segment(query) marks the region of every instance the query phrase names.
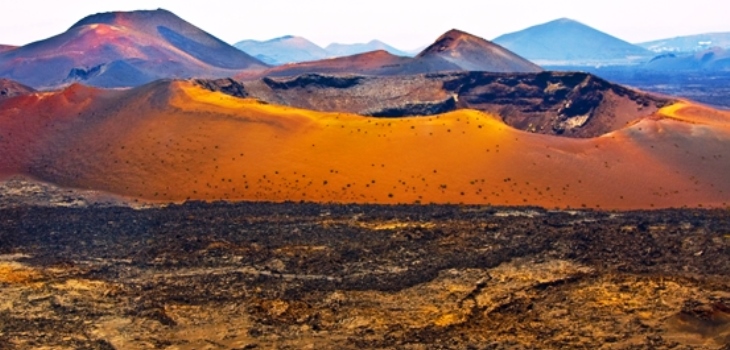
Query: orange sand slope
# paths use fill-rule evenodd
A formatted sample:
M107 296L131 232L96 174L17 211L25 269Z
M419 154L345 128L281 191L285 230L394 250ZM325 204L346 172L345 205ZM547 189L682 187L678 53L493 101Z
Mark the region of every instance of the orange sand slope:
M526 133L506 126L497 117L468 109L434 117L382 119L335 113L322 113L272 105L203 90L187 82L161 81L128 91L103 91L75 85L60 93L39 94L0 100L0 174L20 173L64 186L101 190L149 200L170 201L190 199L223 200L291 200L378 203L456 203L624 209L696 206L726 206L730 197L730 114L684 103L660 110L657 116L643 120L627 128L593 139L572 139Z

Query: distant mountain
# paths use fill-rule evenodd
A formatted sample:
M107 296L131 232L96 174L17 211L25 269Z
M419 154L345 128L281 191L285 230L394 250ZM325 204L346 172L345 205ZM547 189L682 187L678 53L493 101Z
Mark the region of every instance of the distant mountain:
M385 51L396 56L410 57L415 56L418 52L411 53L399 50L378 40L374 40L368 43L354 44L341 44L335 43L323 48L302 37L292 36L286 36L265 41L245 40L237 43L233 46L270 65L281 65L291 63L309 62L329 58L335 58L352 56L377 51Z
M0 45L0 53L3 52L11 50L17 48L16 46L4 45Z
M409 75L416 74L453 71L521 72L536 72L543 71L540 67L499 46L486 40L458 30L452 30L439 37L435 42L413 58L409 57L397 56L383 50L342 57L278 66L265 71L259 71L245 72L236 76L240 79L255 79L265 76L293 76L310 73L339 74L355 74L381 76Z
M668 53L656 57L646 64L641 67L645 69L664 71L696 71L700 70L709 71L730 71L730 50L719 48L714 48L691 54L678 54Z
M696 35L683 36L640 43L637 45L656 53L689 53L703 51L713 47L730 48L730 33L708 33Z
M367 43L347 44L333 43L327 46L325 49L328 53L330 57L341 57L354 55L362 53L383 50L397 56L413 56L406 52L395 48L378 40L373 40Z
M168 11L167 10L102 13L86 17L58 36L0 53L0 77L13 79L36 88L47 88L81 81L89 85L104 87L136 86L158 78L215 77L229 76L246 69L265 69L267 65L185 21Z
M648 58L653 54L646 49L634 45L573 20L563 18L519 31L514 33L506 34L494 39L494 42L530 60L543 65L575 65L609 63L626 63L633 59Z
M496 44L470 34L454 29L439 37L436 42L417 55L416 60L435 62L441 61L458 66L461 70L474 71L505 72L538 72L542 70L539 66Z
M414 49L404 51L410 56L415 56L417 55L428 47L428 45L424 45Z
M387 75L392 75L408 66L412 62L413 58L397 56L385 51L381 50L349 56L314 61L297 63L278 66L262 72L245 72L236 76L241 79L257 79L264 76L292 76L310 73L339 74Z
M329 56L328 52L324 49L302 37L292 36L285 36L265 41L247 40L238 42L234 46L250 55L255 57L268 64L275 65L279 65L289 63L294 63L319 60Z

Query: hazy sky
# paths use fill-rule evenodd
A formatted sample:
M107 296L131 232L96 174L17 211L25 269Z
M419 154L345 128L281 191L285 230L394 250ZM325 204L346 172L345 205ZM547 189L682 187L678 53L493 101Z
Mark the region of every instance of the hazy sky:
M263 40L290 34L303 36L323 46L333 42L349 43L364 42L376 38L402 49L413 49L430 43L447 30L457 28L488 39L492 39L503 34L562 17L572 18L631 42L637 42L689 34L730 31L730 0L618 0L598 1L576 0L521 0L471 1L449 0L436 2L385 0L352 1L316 0L297 1L293 0L215 0L193 1L169 0L67 0L60 1L3 0L0 16L0 44L22 45L61 33L77 21L92 13L121 10L165 8L225 41L232 43L245 39Z

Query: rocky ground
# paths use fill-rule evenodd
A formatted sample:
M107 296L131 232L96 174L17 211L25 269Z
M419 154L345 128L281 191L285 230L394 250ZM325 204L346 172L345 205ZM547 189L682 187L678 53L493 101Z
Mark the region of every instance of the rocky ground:
M0 210L0 349L584 349L730 349L730 211L677 210L615 213L593 212L550 212L539 209L447 206L357 206L353 205L191 203L160 208L139 209L108 206L11 206Z
M0 181L0 209L5 208L34 206L45 207L82 207L95 206L99 207L120 206L126 206L143 207L147 205L134 202L128 203L120 197L107 194L97 191L62 188L51 184L41 182L28 178L20 176L16 176Z

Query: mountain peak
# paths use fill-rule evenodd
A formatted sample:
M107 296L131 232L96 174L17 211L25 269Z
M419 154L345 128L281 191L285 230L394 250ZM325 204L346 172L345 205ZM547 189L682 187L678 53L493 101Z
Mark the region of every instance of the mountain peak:
M456 29L451 29L442 35L431 45L419 54L418 57L422 57L432 53L455 49L461 40L462 41L472 39L477 41L481 41L482 44L488 45L492 44L486 40L482 39L463 31Z
M561 18L549 22L533 26L517 32L506 34L494 39L494 42L507 48L526 58L546 64L588 64L608 61L627 62L637 57L644 57L651 54L646 50L577 21L567 18Z
M83 18L64 33L0 54L0 71L6 72L4 76L31 86L45 88L61 86L73 81L80 81L88 85L108 87L119 87L136 86L158 78L185 78L191 76L219 77L231 75L235 72L246 69L262 69L269 66L240 51L167 10L159 9L139 11L99 13ZM32 61L31 68L18 69L14 61ZM37 60L41 56L46 60Z
M444 34L443 36L450 35L455 35L459 36L463 35L472 36L474 36L464 31L454 28L451 29L445 33Z
M473 35L458 29L451 29L442 35L437 41L443 39L450 38L454 39L467 38L477 38L477 37Z
M415 58L428 59L441 59L449 62L465 70L501 72L539 72L541 68L504 48L485 39L457 29L452 29L440 36L434 43L418 54Z
M153 10L139 10L126 12L122 11L106 12L98 13L85 17L73 25L71 29L92 24L116 24L122 21L148 21L152 19L170 19L183 20L170 11L160 8Z
M575 20L565 17L563 17L547 23L551 23L568 24L583 24L576 20Z
M487 40L457 29L451 29L442 35L432 44L419 54L418 57L426 56L430 53L435 53L450 50L458 50L459 46L467 41L483 48L498 48L500 47Z
M265 62L272 65L279 65L284 64L318 60L328 56L327 52L316 44L301 36L287 35L263 41L251 40L244 40L234 44L236 48L256 57Z

